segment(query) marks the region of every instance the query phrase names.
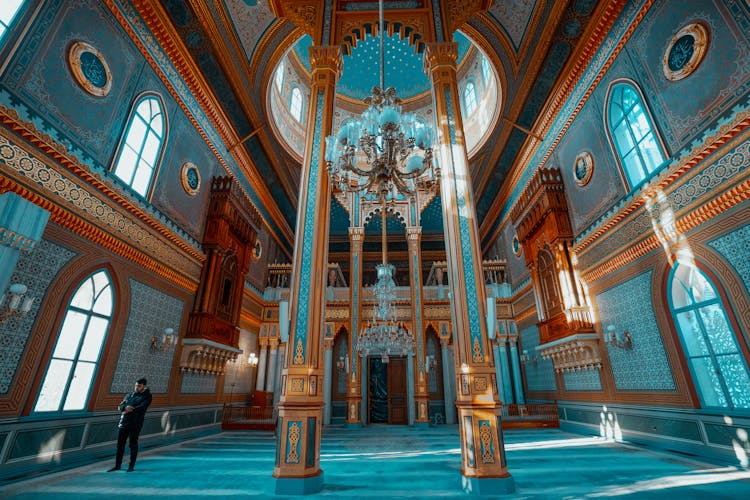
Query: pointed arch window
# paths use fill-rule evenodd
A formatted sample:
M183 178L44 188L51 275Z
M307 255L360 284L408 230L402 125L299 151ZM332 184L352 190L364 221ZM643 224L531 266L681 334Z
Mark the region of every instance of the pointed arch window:
M3 0L0 4L0 43L7 32L10 31L11 27L23 5L26 0Z
M468 82L464 90L464 103L466 114L469 115L476 109L477 104L476 95L476 91L475 86L473 82Z
M145 197L148 192L164 143L165 122L163 108L159 98L153 95L147 95L137 101L125 131L122 145L114 167L114 173L137 193Z
M292 89L290 101L290 110L291 114L298 122L302 123L302 96L301 92L299 88L296 87Z
M623 169L632 189L640 184L664 163L665 157L657 139L656 130L640 93L631 83L622 82L614 85L610 90L608 101L608 130Z
M701 270L694 266L677 262L672 272L669 282L670 307L696 387L703 406L731 409L750 409L750 373L737 339L715 286Z
M93 380L100 358L102 349L110 326L114 303L111 279L106 271L101 270L86 278L77 288L68 305L34 410L34 412L46 412L77 411L84 410L88 401Z

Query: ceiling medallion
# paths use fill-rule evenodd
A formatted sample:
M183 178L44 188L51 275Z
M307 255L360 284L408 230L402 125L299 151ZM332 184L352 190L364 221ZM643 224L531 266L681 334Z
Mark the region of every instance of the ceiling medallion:
M191 162L185 162L182 167L181 174L181 183L183 188L188 195L194 196L200 191L201 179L200 173L196 165Z
M512 239L512 243L511 244L513 252L517 257L521 257L522 249L517 234L514 234Z
M76 41L70 45L68 52L68 62L70 70L74 78L80 87L88 93L97 97L104 97L108 95L110 91L112 83L112 76L106 61L100 52L88 43L81 41Z
M702 61L708 48L709 36L707 28L701 24L697 23L692 23L683 27L673 36L665 53L662 64L665 77L671 81L678 81L685 78L694 72Z
M255 244L253 248L251 253L252 257L255 261L259 260L262 255L263 249L262 244L260 240L256 238Z
M577 185L582 187L588 184L593 173L594 167L594 163L592 155L589 152L585 151L578 154L575 159L572 170L575 181Z

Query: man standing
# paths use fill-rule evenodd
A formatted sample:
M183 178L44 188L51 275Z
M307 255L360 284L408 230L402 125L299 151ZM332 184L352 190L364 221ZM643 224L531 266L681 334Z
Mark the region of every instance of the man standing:
M146 411L152 400L152 396L147 386L147 381L144 377L136 381L135 391L127 395L123 400L118 407L121 414L120 420L118 426L119 430L118 434L116 458L115 466L108 470L108 472L120 470L123 458L126 440L129 440L130 446L130 460L127 472L133 471L137 456L138 450L138 438L143 425Z

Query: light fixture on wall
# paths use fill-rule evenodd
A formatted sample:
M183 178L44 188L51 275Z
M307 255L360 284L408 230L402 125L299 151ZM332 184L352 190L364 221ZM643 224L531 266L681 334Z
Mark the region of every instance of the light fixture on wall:
M616 348L623 349L633 349L631 332L629 330L625 330L621 335L613 324L609 324L606 329L606 333L604 337L605 343L606 343Z
M339 372L344 373L348 373L349 371L349 360L348 353L347 355L340 357L337 361L336 365Z
M150 344L150 352L162 352L166 351L174 346L177 342L177 335L174 335L174 328L165 328L163 332L160 336L156 335L152 336Z
M258 363L259 363L259 359L256 353L252 351L249 355L248 360L248 364L253 367L257 367Z
M30 310L36 298L25 296L28 290L27 286L19 283L15 283L9 286L8 292L0 297L0 324L11 318L18 320L22 319Z
M539 355L535 354L534 356L530 356L528 352L528 350L523 350L522 354L520 356L520 360L523 365L530 365L528 364L535 366L537 365L539 359Z

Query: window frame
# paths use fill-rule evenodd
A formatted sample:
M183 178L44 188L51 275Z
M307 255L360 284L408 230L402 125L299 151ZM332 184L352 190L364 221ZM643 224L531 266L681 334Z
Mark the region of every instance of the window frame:
M29 0L22 0L13 14L10 18L7 25L0 21L0 29L2 29L2 32L0 32L0 49L4 48L7 38L14 28L18 23L30 3Z
M113 175L122 185L127 186L130 192L135 195L148 201L152 200L151 199L166 148L166 144L169 136L169 125L165 103L160 94L150 91L139 94L134 100L132 105L124 128L121 134L120 139L110 170ZM141 103L148 99L155 99L160 107L162 119L162 131L158 148L158 152L154 161L153 169L145 192L142 194L135 190L132 185L136 175L138 161L140 160L142 151L138 155L130 184L116 173L121 157L126 146L129 133L136 117L138 108ZM141 148L145 142L148 132L152 130L148 123L146 133L141 140L142 143Z
M294 85L291 90L289 97L289 112L292 118L299 122L300 124L304 124L304 108L305 110L303 93L299 86ZM299 96L299 118L295 115L293 106L295 94Z
M654 118L649 105L639 85L631 79L621 78L611 82L606 94L603 117L604 121L604 129L614 157L619 169L620 176L623 183L628 188L627 193L634 191L653 177L669 162L670 158L668 151L663 141L660 130ZM618 86L627 86L631 88L639 99L643 114L647 121L657 147L662 157L662 162L654 166L652 171L647 171L642 179L636 183L633 183L616 140L610 122L613 94ZM640 146L647 134L645 134L635 146L639 160L643 162L640 166L645 169L647 165L643 159L642 150ZM628 127L628 132L632 135L631 127Z
M98 381L97 377L104 353L107 347L107 342L115 323L117 311L117 300L116 283L109 267L105 266L90 271L71 288L64 306L61 310L60 318L56 328L56 334L52 342L43 375L39 381L35 397L30 408L30 417L37 417L49 415L66 416L73 416L88 413L91 403L91 398ZM56 358L55 355L68 314L71 310L82 314L86 314L85 325L77 340L78 344L68 372L68 380L63 390L56 410L36 410L53 360L63 358ZM103 334L88 387L88 391L82 408L65 410L66 399L71 389L72 384L92 317L105 319L109 322ZM109 316L93 311L98 294L94 299L89 310L85 310L72 304L77 294L86 283L99 273L104 273L107 280L111 296L111 307ZM103 287L100 293L107 288Z
M492 69L489 61L486 55L482 55L481 68L482 75L485 88L488 86L492 75Z
M676 344L683 358L689 373L689 380L693 387L701 408L711 411L731 412L736 415L750 415L750 407L743 407L737 408L734 404L724 376L719 367L714 350L713 342L701 316L699 312L702 308L714 305L718 305L722 311L725 322L735 342L736 351L744 365L746 374L750 377L750 369L748 348L742 335L738 335L739 327L729 301L720 282L710 271L694 262L687 263L677 260L669 269L665 286L665 293L668 307L669 319L676 335ZM679 266L691 267L701 274L712 288L716 296L712 299L697 301L691 296L694 302L686 306L675 307L674 303L673 288ZM727 406L717 406L707 404L696 375L693 359L710 359L711 367L715 372L719 368L717 375ZM702 335L708 351L708 356L690 356L685 338L677 315L691 310L695 315L700 326ZM723 353L718 356L730 355L735 353Z
M477 87L473 80L469 80L464 87L462 99L464 106L464 110L467 117L472 114L478 108L478 104ZM473 106L469 110L469 103L467 99L467 92L471 86L472 91L471 94L473 102Z
M278 64L274 73L274 84L279 94L283 94L283 89L285 77L285 61L283 60Z

